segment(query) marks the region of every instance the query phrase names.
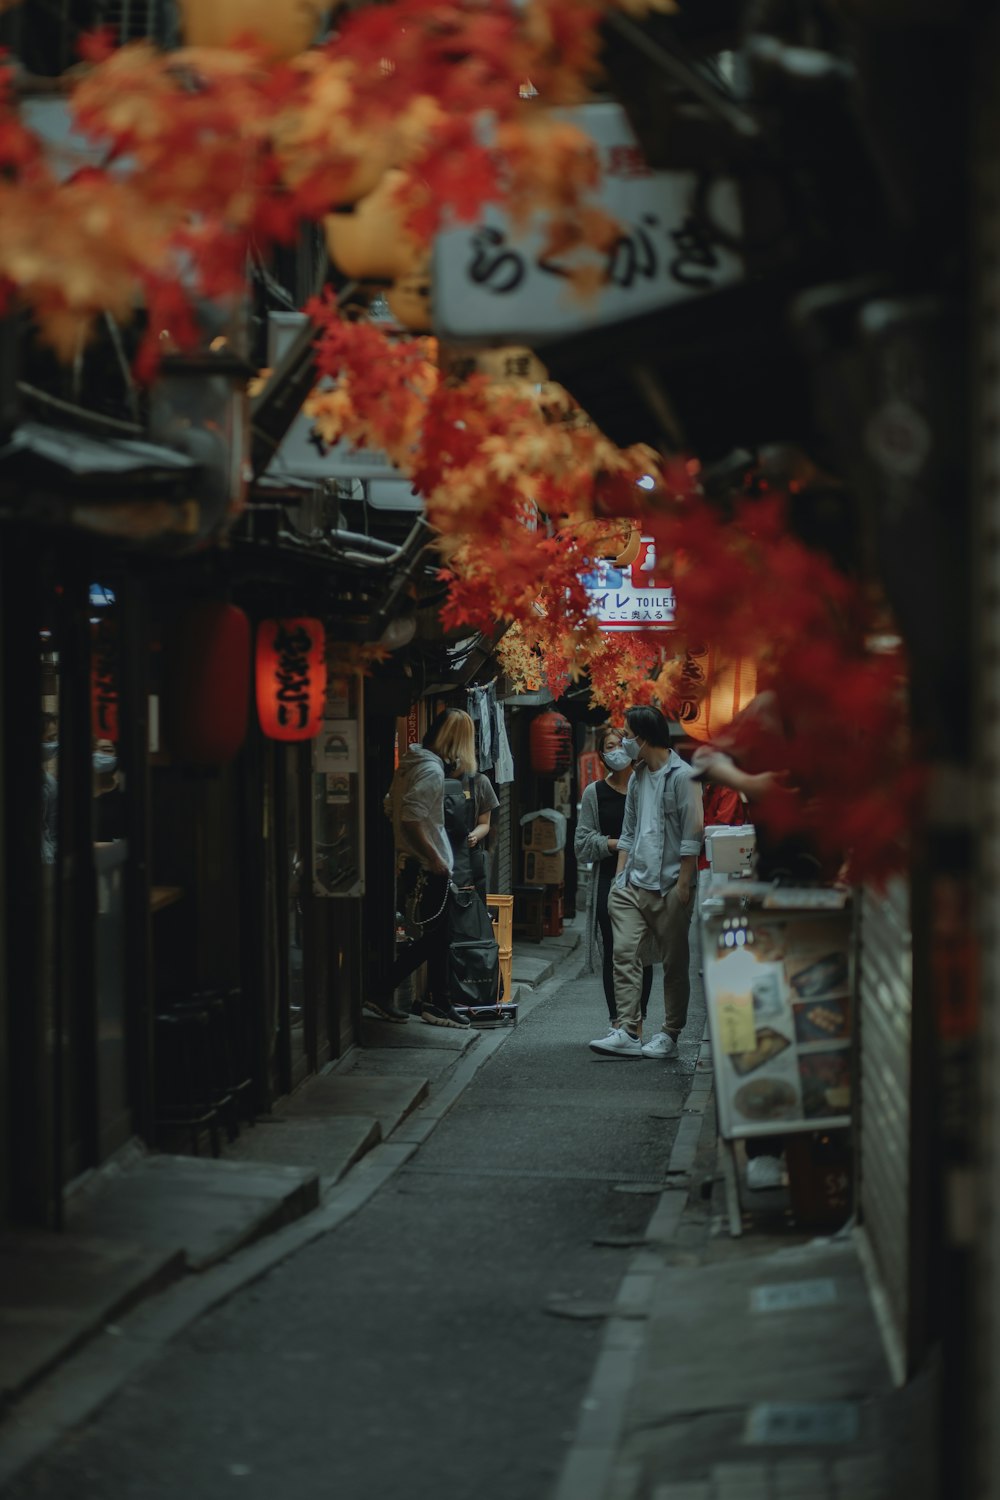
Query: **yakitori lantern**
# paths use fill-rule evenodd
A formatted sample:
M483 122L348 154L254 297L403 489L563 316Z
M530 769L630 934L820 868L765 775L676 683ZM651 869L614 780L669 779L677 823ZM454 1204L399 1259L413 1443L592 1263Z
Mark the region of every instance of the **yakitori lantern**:
M245 613L235 605L208 599L189 605L174 621L165 638L165 735L170 752L178 761L207 766L225 765L233 760L244 742L249 715L251 625Z
M322 22L331 7L328 0L235 0L180 0L182 33L188 47L226 48L249 38L276 59L287 59L306 49L315 38Z
M313 739L321 728L326 690L326 660L325 631L321 621L312 618L267 619L258 625L256 651L256 692L258 717L264 734L276 740L292 742Z
M541 775L560 776L568 770L572 762L573 746L571 725L564 716L555 711L547 711L536 716L530 725L529 736L531 770Z
M117 630L114 620L104 619L92 626L91 675L91 708L92 734L94 738L117 742L119 737L119 707Z
M329 215L322 221L330 258L342 274L354 280L393 281L421 273L426 261L426 248L405 229L406 210L398 194L407 177L402 171L393 169L384 173L376 187L350 211Z

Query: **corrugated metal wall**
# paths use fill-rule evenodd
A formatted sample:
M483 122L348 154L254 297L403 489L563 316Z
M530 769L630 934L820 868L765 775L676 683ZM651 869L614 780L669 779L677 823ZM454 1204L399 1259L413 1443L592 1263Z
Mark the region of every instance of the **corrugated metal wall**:
M882 894L866 888L861 892L858 949L860 1052L860 1226L875 1267L891 1325L887 1330L898 1377L908 1367L911 1275L912 956L907 883L899 879Z

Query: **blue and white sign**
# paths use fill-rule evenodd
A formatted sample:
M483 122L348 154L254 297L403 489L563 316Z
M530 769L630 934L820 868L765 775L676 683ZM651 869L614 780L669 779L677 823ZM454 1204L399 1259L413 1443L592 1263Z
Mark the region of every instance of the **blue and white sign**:
M675 615L675 597L673 588L656 583L653 578L656 562L655 545L652 538L643 538L640 553L631 567L617 568L611 562L599 561L593 571L582 578L592 603L592 611L597 617L602 630L630 630L671 629Z
M736 186L730 178L714 182L700 211L696 202L697 180L693 173L654 172L648 167L620 104L603 101L560 113L592 138L600 159L601 179L591 201L617 221L621 232L606 255L603 286L588 298L574 291L570 273L594 264L593 252L577 248L563 253L548 253L543 211L522 232L498 209L491 209L481 224L450 229L439 235L434 245L432 301L435 331L442 340L526 342L536 347L548 340L608 324L694 298L744 279L743 261L729 246L739 236L741 220Z

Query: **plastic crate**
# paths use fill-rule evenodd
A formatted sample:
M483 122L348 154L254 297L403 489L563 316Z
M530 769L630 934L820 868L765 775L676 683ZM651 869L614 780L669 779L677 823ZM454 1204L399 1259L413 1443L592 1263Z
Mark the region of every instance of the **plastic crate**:
M514 899L512 895L487 894L486 902L498 947L502 956L505 951L509 953L512 945L513 927L513 909Z
M564 886L546 887L546 896L543 907L543 933L545 937L556 937L561 935L563 931L564 911Z

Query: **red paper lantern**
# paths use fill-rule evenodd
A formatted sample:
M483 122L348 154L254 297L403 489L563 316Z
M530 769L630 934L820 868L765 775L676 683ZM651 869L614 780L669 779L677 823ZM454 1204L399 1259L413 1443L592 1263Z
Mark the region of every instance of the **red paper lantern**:
M325 631L321 621L309 618L263 620L258 627L256 651L256 692L258 717L264 734L273 739L292 742L313 739L321 728L326 690L326 654Z
M114 621L105 619L92 626L91 684L92 735L94 739L117 742L119 737L119 713L117 631Z
M235 606L217 601L203 601L189 606L177 619L167 641L167 667L166 737L172 752L178 759L200 765L223 765L232 761L245 740L248 717L250 681L250 623L245 613Z
M548 711L535 717L531 724L529 733L530 759L533 771L539 774L551 776L560 776L568 770L572 762L572 730L569 721L556 711Z

